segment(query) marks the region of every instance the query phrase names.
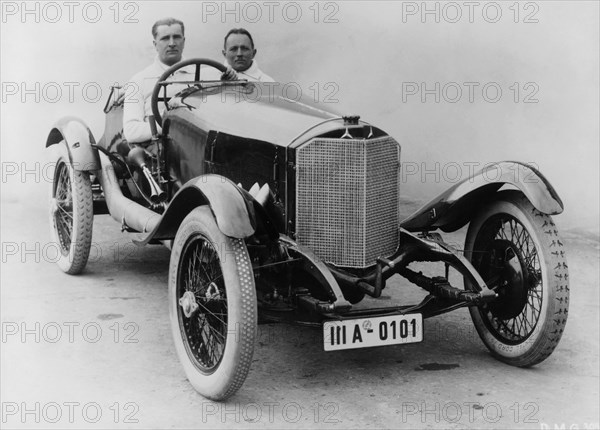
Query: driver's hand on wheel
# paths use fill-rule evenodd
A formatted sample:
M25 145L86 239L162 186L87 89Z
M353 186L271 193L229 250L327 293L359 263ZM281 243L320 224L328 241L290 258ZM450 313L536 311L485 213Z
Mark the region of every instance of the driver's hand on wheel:
M237 80L239 79L237 74L235 70L233 68L229 67L228 66L226 71L222 73L221 78L221 80L233 80L231 81Z

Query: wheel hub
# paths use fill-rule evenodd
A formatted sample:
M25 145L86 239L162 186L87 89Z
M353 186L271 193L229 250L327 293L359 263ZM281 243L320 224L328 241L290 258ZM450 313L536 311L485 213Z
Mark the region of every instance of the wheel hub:
M515 248L512 242L505 240L494 240L487 251L482 265L487 268L486 279L494 278L496 280L495 291L498 295L497 299L488 306L494 316L503 320L514 318L522 312L527 303L529 279L528 270L520 254Z
M195 295L190 291L186 291L183 295L179 300L179 304L182 308L184 314L186 318L191 318L193 314L197 311L199 307L195 299Z

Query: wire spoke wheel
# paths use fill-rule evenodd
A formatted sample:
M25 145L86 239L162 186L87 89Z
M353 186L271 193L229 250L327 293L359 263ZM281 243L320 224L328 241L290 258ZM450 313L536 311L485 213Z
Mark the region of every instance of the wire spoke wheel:
M87 172L74 170L70 163L64 143L59 143L60 155L56 164L50 199L50 221L52 236L59 251L56 262L63 271L70 274L79 274L87 264L91 245L93 222L93 209L92 192L90 178Z
M169 276L169 306L172 330L177 353L189 381L199 393L212 400L223 400L234 394L242 385L248 373L252 359L257 320L256 294L251 264L244 241L226 236L220 231L209 207L203 206L195 209L184 219L176 235L171 256Z
M69 251L70 247L73 228L73 198L71 190L71 183L69 169L65 163L61 163L57 168L57 178L55 195L56 207L54 214L55 221L61 252L66 255Z
M177 286L177 295L180 299L179 320L182 335L188 339L187 343L188 353L198 366L199 370L209 374L220 362L224 352L227 333L227 297L223 277L217 252L207 238L199 234L192 237L184 249L181 261L182 268L188 269L180 271L180 279ZM193 312L188 312L189 318L186 314L183 304L185 300L195 304Z
M510 190L499 193L499 199L483 209L470 224L465 245L465 254L490 288L497 292L497 298L488 304L469 309L479 335L495 357L510 364L523 367L536 364L544 360L553 352L561 337L567 320L569 294L568 271L563 244L551 218L535 209L526 197L519 192ZM466 289L472 289L471 284L465 282Z
M543 299L543 291L540 261L534 242L525 227L514 217L504 214L490 218L483 227L475 242L475 249L485 249L485 251L475 255L473 263L477 270L488 277L495 276L496 284L491 286L499 296L495 302L479 310L483 320L494 335L506 343L519 343L528 338L534 331L540 317Z

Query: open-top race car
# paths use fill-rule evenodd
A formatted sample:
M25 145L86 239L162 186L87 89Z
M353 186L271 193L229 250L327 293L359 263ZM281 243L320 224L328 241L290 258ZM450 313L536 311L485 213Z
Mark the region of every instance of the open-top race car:
M45 146L59 145L53 185L50 218L54 238L63 251L58 265L69 274L81 273L88 260L94 215L110 214L138 245L162 243L171 249L168 288L170 317L176 350L189 380L200 394L219 401L232 395L242 386L251 365L258 320L293 322L322 326L325 351L418 342L423 339L423 319L467 306L480 337L496 358L522 368L545 360L557 346L566 323L569 297L568 274L563 245L550 215L562 213L563 204L552 186L537 170L518 162L500 162L459 182L404 220L400 219L399 173L400 145L381 129L354 116L338 116L310 102L285 99L271 85L241 81L201 81L201 70L210 67L225 71L219 62L197 58L173 65L157 82L152 97L154 139L146 144L128 144L123 137L123 98L112 92L107 102L105 134L97 141L83 121L72 116L59 121L50 133ZM380 297L388 279L397 273L429 293L421 302L387 307L353 309L365 296ZM438 231L454 232L469 223L463 252L445 242ZM441 262L439 274L425 274L410 265L421 262ZM194 81L176 82L172 75L183 67L194 68ZM450 268L464 278L464 285L450 285ZM159 136L154 121L163 127Z

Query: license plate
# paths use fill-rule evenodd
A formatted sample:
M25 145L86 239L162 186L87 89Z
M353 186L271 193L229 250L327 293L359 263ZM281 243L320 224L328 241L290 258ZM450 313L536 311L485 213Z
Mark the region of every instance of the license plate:
M324 342L324 350L327 351L362 348L389 345L421 342L423 338L423 320L421 314L398 315L337 321L326 321L323 326Z

